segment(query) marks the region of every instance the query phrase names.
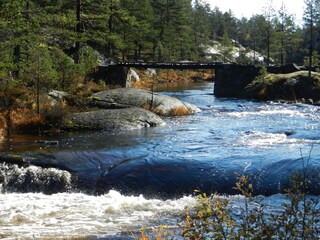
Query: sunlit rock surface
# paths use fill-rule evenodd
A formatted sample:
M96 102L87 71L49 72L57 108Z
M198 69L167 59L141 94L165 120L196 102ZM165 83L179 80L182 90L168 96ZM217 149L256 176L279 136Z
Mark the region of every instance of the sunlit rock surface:
M99 107L114 105L123 105L139 107L147 109L159 115L164 116L176 116L187 115L195 113L201 111L196 106L181 101L175 98L148 91L131 88L121 88L117 89L109 90L94 94L95 105Z

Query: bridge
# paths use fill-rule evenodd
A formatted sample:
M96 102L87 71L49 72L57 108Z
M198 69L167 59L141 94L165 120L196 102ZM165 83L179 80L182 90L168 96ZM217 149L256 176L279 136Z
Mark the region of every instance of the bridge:
M107 65L103 65L96 68L96 71L91 74L91 78L98 80L102 80L107 83L111 84L115 84L123 86L128 86L127 82L127 78L128 72L130 68L140 68L148 69L146 68L163 69L188 69L192 70L199 69L208 69L215 70L223 68L224 64L221 62L193 62L185 61L183 62L120 62L114 63Z
M221 62L193 62L186 61L182 62L121 62L114 64L108 66L111 67L126 67L143 68L147 68L168 69L214 69L223 68L223 63Z
M249 83L250 83L260 74L261 66L234 64L227 64L220 62L191 62L185 61L187 62L120 62L104 66L99 66L95 72L90 76L96 80L102 80L107 83L121 85L122 87L129 86L131 81L128 77L128 73L131 67L139 68L176 69L210 69L215 70L215 85L214 92L216 97L241 97L241 94ZM267 67L267 72L276 74L281 73L289 73L302 70L301 68L294 64L289 64L279 67L273 66Z

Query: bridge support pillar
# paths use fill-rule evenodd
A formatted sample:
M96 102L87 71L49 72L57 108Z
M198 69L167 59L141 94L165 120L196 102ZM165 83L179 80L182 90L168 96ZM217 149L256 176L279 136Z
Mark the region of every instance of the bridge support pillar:
M107 84L115 85L119 85L122 87L127 87L128 76L129 68L121 66L113 65L109 65L111 66L99 66L95 72L91 74L91 78L95 80L96 81L102 81L106 83Z
M214 95L217 97L228 97L241 98L244 91L245 87L253 81L260 73L261 67L257 67L252 65L244 65L230 64L226 64L222 69L216 69L215 77L214 82L215 80Z

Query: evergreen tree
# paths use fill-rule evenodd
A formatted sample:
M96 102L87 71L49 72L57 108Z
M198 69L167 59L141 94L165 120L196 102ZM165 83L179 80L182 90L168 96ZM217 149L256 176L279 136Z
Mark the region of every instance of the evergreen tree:
M269 0L268 4L265 6L264 11L264 16L266 20L266 23L264 28L266 32L266 37L267 47L266 51L267 59L267 66L271 65L270 64L270 46L272 45L271 40L272 42L272 38L273 30L272 21L274 17L274 13L275 11L273 7L273 0Z
M316 39L317 37L316 30L319 26L320 10L320 5L319 7L320 1L318 0L305 0L306 7L305 9L304 16L305 28L308 33L307 35L309 36L307 39L309 47L308 46L309 50L308 56L309 60L309 77L311 77L311 67L313 66L313 62L314 50L317 49L319 43L317 43Z
M294 34L295 28L294 20L293 15L289 14L284 4L283 3L278 13L278 16L275 17L274 22L275 31L274 35L273 52L273 57L278 60L281 66L285 63L287 63L287 55L290 55L290 50L292 50L291 46L295 44Z
M131 28L129 32L127 27L123 29L123 32L125 39L127 45L132 46L126 48L126 52L134 51L134 57L136 60L142 58L142 52L148 53L152 52L153 42L155 32L152 28L152 24L154 21L154 15L152 7L150 1L144 0L138 0L136 1L123 1L122 4L123 8L129 13L130 17L132 17L131 21L127 21L127 25L131 24ZM128 33L125 32L128 31Z
M254 52L255 53L256 51L265 54L268 47L266 39L267 34L266 33L266 27L268 24L264 16L262 15L253 15L248 22L249 26L249 32L247 36L247 38L250 43L250 47ZM254 55L254 60L255 62L256 58Z
M205 45L208 44L209 40L210 33L209 29L210 17L209 19L210 13L210 9L209 5L202 1L198 0L196 0L194 4L194 12L193 27L194 47L193 52L194 50L195 59L199 59L201 54L201 45Z
M4 64L11 64L12 68L7 70L11 71L9 74L17 80L19 76L20 67L21 63L21 53L22 49L26 44L26 40L29 31L29 27L26 21L26 17L25 13L26 9L26 0L4 0L0 2L0 26L1 24L0 37L1 41L0 45L2 49L0 61Z
M231 60L232 55L233 45L226 31L222 38L221 45L222 48L221 51L224 57L223 62L230 62Z

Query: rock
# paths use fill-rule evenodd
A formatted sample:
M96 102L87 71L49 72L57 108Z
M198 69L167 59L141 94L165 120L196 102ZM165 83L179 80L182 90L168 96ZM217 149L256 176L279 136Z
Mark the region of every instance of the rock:
M147 68L144 72L145 74L151 77L155 77L157 74L156 70L152 68Z
M137 72L131 68L130 69L128 73L128 75L131 75L131 79L134 79L136 81L140 81L140 78Z
M127 75L126 82L126 86L127 88L131 88L132 86L132 80L136 81L140 81L140 78L136 71L135 71L131 68L130 68Z
M181 101L175 98L148 91L138 89L130 88L121 88L117 89L109 90L94 94L93 101L97 106L105 104L109 104L131 106L144 108L162 116L179 116L192 114L200 111L200 109L195 106Z
M59 99L60 100L64 99L69 96L69 94L63 91L53 90L52 90L47 94L51 97L55 99Z
M147 110L141 108L131 107L133 108L117 109L109 109L86 112L74 113L67 116L64 122L65 122L63 129L74 130L131 130L140 129L146 127L151 127L165 125L165 123L160 117L153 113Z
M300 67L297 65L293 63L289 64L288 64L278 67L273 67L275 66L268 67L268 71L269 73L280 74L284 74L291 73L299 71L301 71L301 67Z

